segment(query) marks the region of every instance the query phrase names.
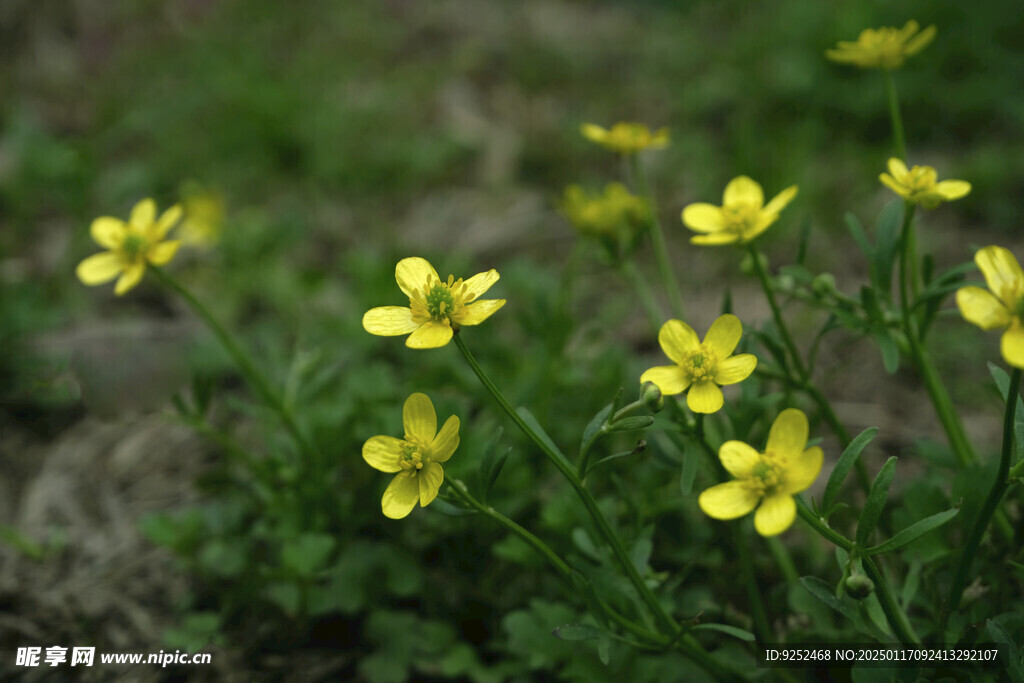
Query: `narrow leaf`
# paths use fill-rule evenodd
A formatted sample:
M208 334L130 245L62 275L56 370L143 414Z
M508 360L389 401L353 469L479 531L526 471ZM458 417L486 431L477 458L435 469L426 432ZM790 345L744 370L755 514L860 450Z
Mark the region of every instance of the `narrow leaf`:
M603 632L593 625L574 623L576 624L568 624L558 627L553 630L553 634L560 639L570 641L581 641L602 638Z
M519 407L515 410L520 417L539 439L560 461L566 467L572 469L572 465L528 409L524 407Z
M698 458L692 449L687 449L682 452L683 458L680 483L681 492L684 496L688 496L692 491L698 468Z
M610 403L600 410L593 418L584 430L581 440L581 451L590 440L605 423L612 411L614 405Z
M865 255L867 256L869 261L873 259L874 248L871 244L862 226L856 216L848 212L845 216L845 222L852 236Z
M854 465L858 456L870 441L877 435L878 430L875 426L865 430L852 440L840 457L827 482L822 501L822 509L826 515L830 514L836 497L845 479Z
M899 532L883 543L863 550L865 555L874 555L892 551L905 547L921 536L943 525L958 514L959 508L954 508L922 519Z
M872 335L878 344L882 357L884 366L888 374L894 374L898 369L900 360L899 349L896 343L890 335L887 329L874 329Z
M609 432L618 432L633 431L647 428L653 424L654 420L651 416L635 416L623 418L611 424L608 429Z
M872 259L872 281L874 285L887 299L891 298L891 291L892 273L898 241L899 226L902 218L903 204L902 200L894 200L886 205L880 213L876 226L877 241L874 255Z
M1007 672L1009 679L1013 683L1024 683L1024 663L1022 660L1020 649L1006 630L1001 624L990 619L986 623L987 629L991 638L997 643L1003 645L1007 648L1008 661Z
M862 547L866 546L867 542L879 519L886 503L888 491L894 477L897 457L893 456L888 459L873 482L859 520L856 535L856 542Z
M704 623L693 627L692 630L697 631L703 630L720 632L729 635L746 642L754 642L755 638L754 634L746 630L731 626L722 624L708 623Z
M834 592L833 587L820 578L812 576L806 576L799 579L801 584L816 598L832 609L854 622L859 621L858 616L852 607L838 599Z

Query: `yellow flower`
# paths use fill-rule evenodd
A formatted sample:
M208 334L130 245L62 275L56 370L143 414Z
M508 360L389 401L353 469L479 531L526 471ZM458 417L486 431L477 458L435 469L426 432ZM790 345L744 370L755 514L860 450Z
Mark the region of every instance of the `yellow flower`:
M76 270L77 277L86 285L98 285L118 277L114 294L123 295L140 281L148 264L162 266L172 259L180 245L178 240L164 241L166 235L182 215L181 205L171 206L156 220L156 203L151 199L145 199L134 205L128 223L114 217L99 217L92 222L90 229L93 240L108 251L88 257L79 264Z
M692 244L719 245L736 243L745 244L759 235L778 219L779 214L792 200L799 190L796 184L785 189L765 205L762 187L747 176L739 176L731 181L724 190L723 205L719 207L706 203L696 203L686 206L682 213L682 223L695 232L706 233L691 238Z
M890 158L888 162L889 173L879 174L880 181L894 192L912 203L919 204L926 209L936 208L941 202L955 200L965 196L972 190L969 182L958 180L948 180L937 182L937 174L934 168L927 166L915 166L909 170L901 159Z
M931 26L918 33L919 25L914 21L909 21L901 30L891 26L877 29L864 29L856 42L839 41L835 49L830 49L825 52L827 58L836 62L850 64L863 68L879 68L891 69L900 67L906 58L918 53L931 43L936 33L936 26Z
M809 430L807 418L801 410L790 408L780 413L770 429L766 449L762 454L744 442L734 440L725 442L720 448L719 457L724 467L736 479L712 487L702 492L698 499L699 506L708 516L722 520L731 520L745 515L757 507L754 521L756 530L763 536L777 535L790 527L796 517L796 505L793 495L809 488L820 473L823 462L823 450L816 446L805 450Z
M687 390L687 405L693 411L699 413L714 413L724 405L724 396L719 386L735 384L747 378L756 367L757 359L753 354L731 355L742 336L742 324L736 316L726 313L713 322L702 343L692 328L682 321L673 319L666 322L659 331L659 343L664 352L676 365L654 367L642 373L640 383L651 381L666 395L675 395Z
M975 261L984 276L989 289L972 286L960 288L955 296L963 318L985 330L1004 329L1001 341L1001 354L1009 365L1024 369L1024 274L1017 260L1011 252L999 246L986 246L975 254Z
M438 433L435 410L429 398L423 393L412 393L403 406L404 439L380 435L373 437L364 443L362 453L364 460L375 469L388 473L397 473L383 494L382 511L388 518L401 519L408 515L418 502L423 508L435 499L443 482L444 474L441 464L449 459L459 445L459 418L453 415L449 417Z
M614 235L619 228L628 227L636 228L648 217L647 203L642 199L630 193L622 183L613 182L606 185L602 194L591 194L578 185L572 185L567 188L561 206L561 211L580 233L593 236Z
M659 149L667 147L669 143L669 136L667 128L662 128L652 133L648 127L642 124L633 122L620 122L613 125L611 129L606 129L591 123L581 123L580 131L583 136L605 148L623 154L631 154L648 148Z
M183 242L201 247L208 247L214 245L219 239L224 221L225 212L223 199L220 194L190 183L184 188L182 201L184 209L184 219L178 231Z
M405 342L408 347L417 349L436 348L446 345L459 327L480 324L505 304L505 300L476 300L500 278L498 272L493 269L476 275L464 281L449 274L447 281L441 280L432 265L423 258L411 257L400 260L396 267L396 279L400 288L410 299L409 307L393 306L377 307L365 312L362 322L364 329L374 335L387 336L410 335Z

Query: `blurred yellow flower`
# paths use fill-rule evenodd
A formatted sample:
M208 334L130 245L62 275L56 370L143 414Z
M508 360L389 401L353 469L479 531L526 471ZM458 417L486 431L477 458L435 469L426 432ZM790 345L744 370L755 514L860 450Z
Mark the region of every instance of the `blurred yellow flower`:
M901 30L894 27L884 27L877 29L864 29L856 42L839 41L835 49L826 50L826 58L836 62L850 64L863 68L878 68L891 69L900 67L906 58L918 53L931 43L936 34L935 25L931 26L918 33L919 26L916 21L910 20Z
M948 180L937 182L937 174L934 168L927 166L915 166L909 170L901 159L890 158L888 162L889 173L879 174L880 181L896 193L911 203L919 204L926 209L936 208L941 202L959 199L967 195L972 188L969 182L958 180Z
M793 185L785 189L765 205L762 187L747 176L739 176L731 181L724 190L723 205L719 207L706 203L696 203L686 206L682 212L682 223L695 232L706 233L691 238L691 243L705 245L719 245L737 243L746 244L762 233L778 219L779 214L797 194L798 187Z
M633 122L617 122L610 130L591 123L581 123L580 131L583 136L605 148L623 154L631 154L646 149L661 149L667 147L669 143L668 128L661 128L652 133L650 129L645 125Z
M184 211L184 218L177 232L183 243L203 247L209 247L217 243L220 237L225 215L223 197L218 193L190 183L183 190L182 202Z
M736 316L726 313L713 322L702 343L690 326L679 320L669 320L661 327L658 337L660 346L675 365L654 367L643 373L639 382L652 382L666 395L675 395L687 390L687 405L695 413L714 413L724 405L724 396L719 386L735 384L747 378L756 367L757 359L753 354L732 355L742 335L742 324Z
M614 182L606 185L602 194L589 193L579 185L572 185L566 188L563 201L560 208L563 214L581 234L592 236L614 235L621 228L636 228L646 220L649 214L647 204L643 199L632 194L620 183Z
M975 261L985 278L989 290L974 286L967 286L957 290L956 301L964 319L986 330L1004 329L1001 341L1001 353L1005 361L1013 367L1024 369L1024 274L1017 260L1011 252L999 246L986 246L975 254Z
M710 517L722 520L736 519L747 514L756 508L754 522L757 532L763 536L773 536L781 533L790 527L796 517L796 505L793 495L809 488L821 472L823 461L823 450L817 446L805 449L809 432L808 422L804 412L791 408L780 413L770 429L765 451L760 453L746 443L734 440L725 442L720 448L719 457L723 466L736 479L712 487L702 492L698 499L699 507Z
M441 464L449 459L459 445L459 418L453 415L449 417L438 433L435 409L426 394L414 393L406 401L403 408L404 439L381 435L373 437L364 443L362 453L364 460L375 469L388 473L397 473L383 494L382 511L388 518L401 519L408 515L418 502L423 508L435 499L443 482L444 474Z
M396 279L400 288L410 299L409 307L393 306L377 307L365 312L362 322L364 329L374 335L387 336L410 335L405 342L408 347L417 349L436 348L446 345L459 327L480 324L505 304L505 300L478 300L501 276L493 269L476 275L464 281L449 274L447 281L441 280L431 264L420 256L401 259L396 268Z
M155 202L151 199L145 199L134 205L128 223L114 217L99 217L92 222L90 232L94 242L109 250L89 257L79 264L76 270L77 277L86 285L97 285L118 278L115 288L115 295L122 295L135 286L142 278L147 264L164 265L172 259L181 243L177 240L164 240L166 235L182 215L181 205L175 205L168 209L157 219Z

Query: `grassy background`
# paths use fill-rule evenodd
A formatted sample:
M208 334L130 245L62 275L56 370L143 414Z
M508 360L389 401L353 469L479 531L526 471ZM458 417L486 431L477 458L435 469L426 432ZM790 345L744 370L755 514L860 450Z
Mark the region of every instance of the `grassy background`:
M415 253L460 276L497 266L508 307L472 335L472 346L517 404L527 404L568 451L588 418L659 356L647 323L628 289L608 270L587 260L570 273L562 268L576 240L554 208L565 184L601 185L622 172L613 156L587 144L577 133L580 121L636 120L671 128L672 146L646 159L695 328L709 325L728 285L742 314L763 318L732 252L691 248L678 211L691 201L717 201L727 180L743 172L762 182L768 196L796 182L800 197L763 241L775 264L791 261L799 222L812 222L812 270L833 272L854 291L866 272L842 226L846 210L869 223L888 197L876 178L892 151L881 76L825 62L823 50L869 26L935 23L939 38L897 74L911 161L974 184L969 198L925 216L919 239L943 267L969 259L971 243L1015 246L1024 179L1023 19L1007 16L1002 3L772 2L385 2L153 1L36 3L14 0L0 8L0 451L8 465L3 520L46 549L50 532L68 523L60 514L25 523L28 483L41 486L60 445L101 423L111 443L125 443L180 385L190 371L218 386L215 421L267 461L282 489L255 507L240 491L237 470L209 443L193 440L194 463L161 475L182 483L200 476L199 503L182 513L183 492L142 506L174 513L146 523L147 537L176 552L185 580L160 579L174 599L137 598L157 624L122 643L123 649L159 649L168 627L178 644L219 632L225 660L260 673L286 671L305 655L331 675L398 681L413 673L495 680L540 671L653 680L681 664L671 655L633 659L622 653L612 670L602 668L590 647L551 640L550 628L579 619L579 609L527 551L479 521L420 511L401 524L386 523L377 506L385 480L357 456L363 440L400 429L400 403L412 390L430 393L441 416L460 414L466 431L447 475L469 479L500 420L452 348L420 355L363 332L358 321L371 306L402 303L392 277L395 260ZM228 215L219 249L176 259L176 273L242 336L277 382L296 381L296 407L330 459L330 477L319 483L298 482L286 441L246 400L228 363L177 304L149 281L121 300L106 287L87 289L72 276L75 264L95 250L86 228L95 215L124 216L142 196L173 204L186 181L197 181L223 195ZM744 624L744 598L715 576L727 560L692 503L663 482L673 464L648 453L645 472L623 465L604 486L609 508L636 516L626 535L642 539L657 527L654 566L689 577L678 609ZM851 427L890 422L890 451L937 432L921 391L904 375L882 396L877 351L840 345L828 354L824 377ZM505 435L514 452L495 493L500 508L553 540L585 528L571 500L514 433ZM967 403L968 428L986 446L996 442L982 358L995 356L996 339L954 325L938 356ZM295 602L302 571L286 558L301 554L330 536L319 614ZM30 617L37 605L19 573L5 587L13 610L49 637L56 613ZM70 643L94 622L102 644L112 643L103 610L57 630ZM73 535L31 563L81 559ZM4 641L25 644L25 628L7 630ZM778 572L767 560L760 568L769 586ZM829 564L810 551L810 566Z

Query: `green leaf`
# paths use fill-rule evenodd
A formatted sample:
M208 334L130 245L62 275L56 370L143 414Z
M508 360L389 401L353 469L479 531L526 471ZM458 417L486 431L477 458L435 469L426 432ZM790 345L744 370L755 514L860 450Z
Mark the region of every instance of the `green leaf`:
M882 357L884 366L888 374L893 374L898 370L900 359L899 348L887 329L876 329L872 331L872 335L878 344Z
M588 424L583 433L580 446L581 452L586 445L604 425L608 417L612 414L613 404L610 403L599 411ZM620 388L620 396L622 390Z
M892 551L905 547L921 536L943 525L958 514L959 508L954 508L922 519L899 532L886 541L863 551L865 555L874 555Z
M884 295L887 299L891 297L891 287L893 266L897 250L899 230L903 209L903 202L899 200L893 200L886 205L880 213L876 226L876 246L871 261L871 280L876 289Z
M865 547L879 519L886 503L888 491L893 479L898 458L894 456L888 459L873 482L859 520L856 535L856 541L860 546Z
M844 218L847 226L853 238L869 261L873 260L874 248L871 244L861 224L855 215L851 213L847 213Z
M855 610L848 604L843 602L835 595L833 587L818 577L810 576L806 576L799 579L804 588L820 601L837 612L854 622L860 621Z
M608 666L610 661L610 652L611 640L608 638L601 638L597 644L597 650L600 661L606 666Z
M729 635L746 642L754 642L756 638L754 634L746 630L731 626L722 624L704 623L693 627L692 630L697 631L703 630L720 632Z
M853 439L843 452L831 474L826 485L822 501L822 509L826 517L830 514L835 500L843 483L849 472L853 467L858 456L866 446L878 434L878 428L872 427L863 431Z
M620 419L610 425L608 429L609 432L617 432L634 431L647 428L653 424L654 420L652 416L634 416Z
M297 585L292 582L277 581L267 585L264 590L264 594L267 599L278 606L287 614L291 616L296 616L300 610L301 604L301 594Z
M511 447L507 448L504 452L499 455L500 441L504 430L500 425L489 440L484 450L485 454L481 460L480 469L480 476L483 487L481 495L482 501L486 501L511 451Z
M812 222L809 216L802 221L800 231L800 238L798 244L797 254L795 260L798 265L804 265L806 258L808 244L812 226Z
M1007 401L1009 389L1010 381L1009 375L1000 367L990 361L987 364L990 372L996 384L1004 403ZM1015 414L1016 422L1024 421L1024 403L1019 395L1017 398L1017 405Z
M325 566L336 545L335 538L327 534L309 532L285 541L281 551L282 564L300 576L309 578Z
M861 302L868 314L869 319L879 327L884 328L886 324L885 317L878 300L877 294L873 288L866 286L862 286L860 292L861 298Z
M699 459L693 451L695 449L687 449L682 452L683 459L681 471L680 486L681 492L685 497L691 494L698 468L698 463Z
M1012 683L1024 683L1024 663L1022 663L1021 652L1014 640L1002 625L990 619L986 623L989 634L993 641L1007 647L1008 660L1007 673Z
M604 457L590 464L587 468L587 473L604 463L639 453L646 449L647 443L642 439L640 439L636 448L629 451L618 452Z
M575 623L573 624L568 624L555 628L552 633L557 637L563 640L574 641L580 641L596 639L603 637L604 633L593 625Z
M520 417L539 439L561 463L565 467L571 470L573 466L566 457L560 450L528 409L524 407L519 407L515 410Z

